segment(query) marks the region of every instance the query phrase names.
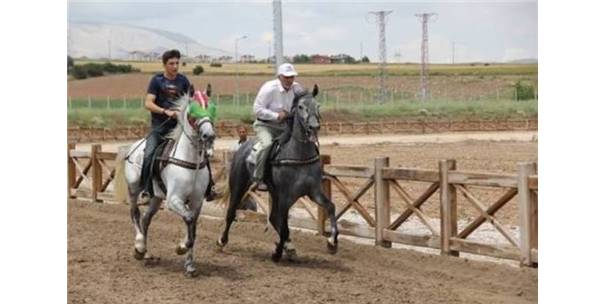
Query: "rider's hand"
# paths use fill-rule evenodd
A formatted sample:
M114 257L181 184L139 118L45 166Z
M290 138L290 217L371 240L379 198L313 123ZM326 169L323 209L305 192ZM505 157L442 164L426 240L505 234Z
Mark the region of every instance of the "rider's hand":
M171 118L177 118L178 110L168 109L166 109L162 112L166 115Z
M278 113L278 121L280 122L284 121L285 117L286 118L288 114L286 111L282 111Z

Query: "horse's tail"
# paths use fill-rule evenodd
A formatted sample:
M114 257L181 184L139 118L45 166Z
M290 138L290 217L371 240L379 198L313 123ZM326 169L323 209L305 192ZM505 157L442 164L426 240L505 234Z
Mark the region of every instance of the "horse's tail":
M219 190L222 196L221 197L219 201L219 204L225 208L226 209L227 209L231 195L230 191L229 180L229 173L226 169L226 171L224 175L224 184L223 188Z
M125 159L129 149L126 147L120 147L117 155L116 160L114 181L114 185L115 201L123 203L127 203L128 191L128 186L126 181L125 172Z

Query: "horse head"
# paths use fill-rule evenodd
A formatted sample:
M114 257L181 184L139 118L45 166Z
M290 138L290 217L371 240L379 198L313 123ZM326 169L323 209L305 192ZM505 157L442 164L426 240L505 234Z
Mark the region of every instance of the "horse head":
M180 131L185 133L186 135L194 145L201 145L207 152L212 151L212 147L216 136L213 125L216 118L216 104L213 102L208 102L208 95L204 92L196 92L193 99L187 95L181 97L177 102L179 106L180 114L178 117L179 123L182 127ZM176 139L177 135L176 133L173 139Z
M306 90L295 95L295 97L291 114L303 130L306 137L306 140L314 142L317 140L317 133L320 128L320 122L321 118L319 110L319 104L315 98L318 94L319 90L317 84L315 84L311 93Z

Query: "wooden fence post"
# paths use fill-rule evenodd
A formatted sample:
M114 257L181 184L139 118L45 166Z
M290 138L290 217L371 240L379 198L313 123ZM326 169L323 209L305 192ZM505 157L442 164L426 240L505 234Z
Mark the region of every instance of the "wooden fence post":
M68 173L67 171L67 176L68 180L67 181L67 190L68 200L69 198L73 198L76 197L71 194L71 189L74 184L76 180L75 173L75 165L72 160L70 156L70 150L76 149L75 148L75 143L68 143L67 150L67 160L68 162L67 167Z
M103 202L97 198L98 193L102 187L102 168L99 162L97 153L101 151L101 144L95 144L91 146L91 178L92 176L91 183L92 181L91 190L91 197L94 202Z
M454 237L458 234L457 223L457 211L456 188L452 185L449 184L448 175L449 170L456 170L456 164L455 160L442 160L439 162L440 180L440 194L441 216L441 254L444 255L459 256L459 252L450 249L450 238Z
M536 163L530 162L520 162L518 165L518 198L519 206L520 228L520 264L524 266L535 266L531 259L532 253L532 249L537 247L538 243L538 227L537 214L538 216L537 196L529 189L528 182L528 176L531 175L536 174L537 170Z
M391 222L390 213L390 205L389 182L383 179L382 169L389 166L389 158L385 157L376 157L374 164L374 177L375 199L375 217L376 221L375 234L375 245L387 248L391 248L391 242L384 239L383 230L389 226Z
M325 224L327 219L327 213L323 207L317 206L317 230L319 235L328 236L328 233L325 228ZM325 178L322 182L322 190L326 197L332 201L331 181ZM324 166L331 164L331 155L320 155L320 159L322 167L322 172L324 172Z

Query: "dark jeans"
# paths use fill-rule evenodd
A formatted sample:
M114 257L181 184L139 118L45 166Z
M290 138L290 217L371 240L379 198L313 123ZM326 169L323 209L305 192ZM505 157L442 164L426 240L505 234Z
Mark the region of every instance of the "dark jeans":
M144 158L142 168L142 172L140 185L144 191L148 192L153 197L152 174L152 165L153 167L152 159L157 147L164 141L164 137L170 130L161 130L152 131L146 141L144 152Z
M164 141L164 137L173 129L167 128L154 129L150 134L146 141L146 144L144 150L144 158L142 168L142 173L140 181L140 185L143 190L147 192L153 197L153 178L152 173L153 164L152 160L157 147ZM210 164L210 162L207 162L207 166L209 171L210 182L205 194L207 196L209 195L211 190L214 185Z

